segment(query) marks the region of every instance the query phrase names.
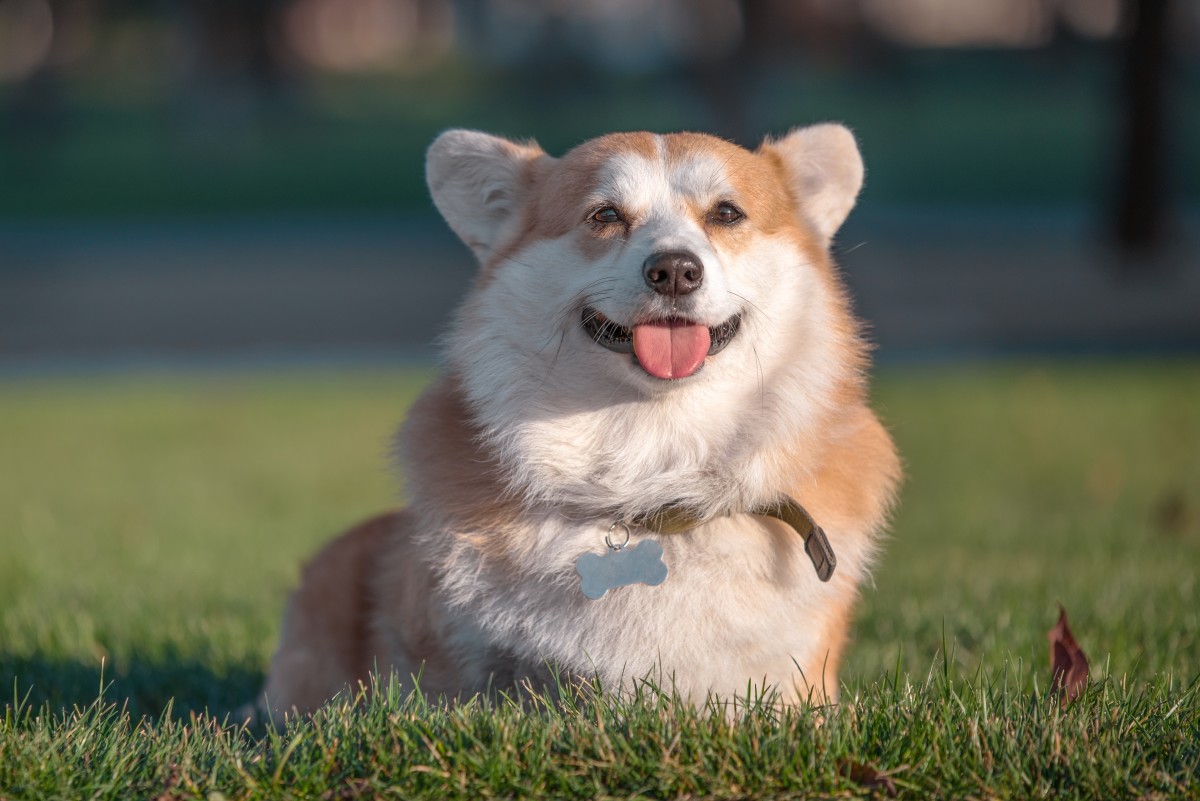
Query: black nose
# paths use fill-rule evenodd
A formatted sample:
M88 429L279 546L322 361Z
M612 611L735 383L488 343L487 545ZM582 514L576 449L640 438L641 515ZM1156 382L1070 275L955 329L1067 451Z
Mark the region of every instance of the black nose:
M676 297L688 294L699 288L703 279L703 267L699 259L694 254L687 252L669 251L656 253L648 257L643 266L643 270L646 283L658 293L670 297Z

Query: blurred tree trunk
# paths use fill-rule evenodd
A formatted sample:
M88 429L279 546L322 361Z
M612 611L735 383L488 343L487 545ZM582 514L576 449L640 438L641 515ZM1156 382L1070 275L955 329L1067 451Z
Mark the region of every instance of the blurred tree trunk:
M69 123L65 91L64 64L71 60L76 41L85 36L96 4L94 0L46 0L54 30L47 58L15 86L8 99L6 129L25 140L26 144L45 145L55 141L57 136L65 131Z
M186 20L194 40L199 68L211 74L249 80L261 88L271 90L279 84L283 73L273 43L277 33L278 17L282 3L278 0L185 0Z
M740 5L743 29L739 44L724 58L699 60L688 71L691 82L708 103L714 115L715 125L714 133L748 147L753 147L758 134L753 128L751 121L751 105L760 80L764 57L772 44L773 34L769 0L741 0Z
M1122 97L1118 107L1122 117L1117 189L1115 230L1118 245L1128 254L1146 253L1162 245L1169 216L1169 199L1166 174L1168 155L1167 133L1169 52L1168 31L1168 0L1125 0L1123 12L1126 31L1122 53Z
M182 127L192 139L205 139L252 133L269 113L281 109L290 85L288 71L283 63L279 39L284 0L174 0L184 36L186 58L179 97Z
M760 86L764 63L779 34L772 19L773 0L738 0L742 30L737 45L720 55L704 55L693 59L682 66L681 77L707 106L712 115L711 133L747 147L755 146L759 134L751 120L755 95ZM711 15L712 7L699 2L689 10L698 17L697 26L711 30L716 25L726 24L721 17Z

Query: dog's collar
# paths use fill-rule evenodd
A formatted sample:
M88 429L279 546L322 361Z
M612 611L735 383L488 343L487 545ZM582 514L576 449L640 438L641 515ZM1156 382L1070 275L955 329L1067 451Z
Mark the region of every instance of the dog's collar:
M808 512L797 501L783 494L779 500L750 509L749 514L771 517L784 522L799 534L804 541L805 549L821 581L830 581L837 563L835 555L827 537ZM681 504L668 504L648 514L633 518L630 523L659 534L678 534L694 528L710 519L699 516L693 509Z

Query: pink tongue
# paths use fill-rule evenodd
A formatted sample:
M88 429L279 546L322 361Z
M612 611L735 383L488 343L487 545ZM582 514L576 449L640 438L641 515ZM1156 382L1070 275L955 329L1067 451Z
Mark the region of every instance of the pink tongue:
M665 321L633 326L633 348L639 363L651 375L661 379L683 378L694 374L703 364L711 344L709 331L706 326L677 321Z

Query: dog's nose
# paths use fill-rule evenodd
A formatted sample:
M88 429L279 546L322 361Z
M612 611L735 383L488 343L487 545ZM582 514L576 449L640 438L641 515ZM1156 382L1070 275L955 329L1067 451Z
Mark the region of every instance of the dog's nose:
M699 288L703 279L703 265L694 254L683 251L667 251L653 254L646 259L643 266L644 277L648 286L658 293L670 297L676 297L688 294Z

